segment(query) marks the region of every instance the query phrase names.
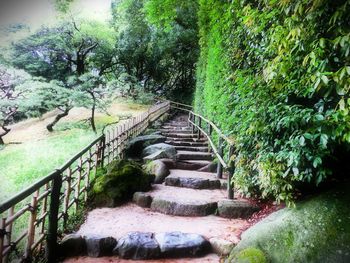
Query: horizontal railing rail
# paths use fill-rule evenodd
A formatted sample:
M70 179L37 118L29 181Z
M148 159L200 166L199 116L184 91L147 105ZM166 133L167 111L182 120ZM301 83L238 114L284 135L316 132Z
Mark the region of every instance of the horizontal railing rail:
M57 248L58 232L66 229L69 217L77 211L82 202L87 201L89 189L92 181L96 175L97 169L109 163L116 158L122 158L128 141L141 133L154 121L170 110L170 102L166 101L152 107L145 113L127 120L114 127L107 129L105 133L99 136L92 142L60 167L35 183L0 205L0 263L11 262L14 256L27 262L31 260L36 251L42 250L46 244L46 253L48 262L54 262L57 257Z
M204 135L207 139L209 143L209 150L213 152L216 157L218 161L217 168L217 177L221 179L225 170L228 174L227 179L227 195L229 199L233 199L234 197L232 177L234 172L234 168L230 161L231 156L234 154L234 144L233 140L227 137L213 122L202 116L194 112L193 111L191 106L179 103L174 102L170 102L170 108L186 112L188 115L189 124L192 129L192 134L197 134L199 138ZM227 153L227 156L224 155ZM215 138L217 141L216 143Z

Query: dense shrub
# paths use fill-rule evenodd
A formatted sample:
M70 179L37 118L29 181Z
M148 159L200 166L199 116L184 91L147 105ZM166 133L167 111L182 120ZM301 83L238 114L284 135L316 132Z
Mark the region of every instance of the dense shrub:
M278 200L292 200L298 183L317 185L332 177L336 171L333 165L348 153L350 137L349 115L350 101L349 97L350 77L350 2L342 0L334 1L321 0L309 1L305 0L287 1L236 0L232 1L200 0L199 20L201 53L197 74L197 88L194 102L196 109L217 123L224 131L232 136L236 143L236 168L234 178L236 185L245 193L256 191L263 196L273 196Z

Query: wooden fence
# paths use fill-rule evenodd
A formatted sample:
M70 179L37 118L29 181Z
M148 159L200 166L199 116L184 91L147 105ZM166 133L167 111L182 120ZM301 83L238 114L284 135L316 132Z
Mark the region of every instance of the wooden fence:
M147 112L139 116L130 119L107 131L96 139L62 166L54 171L31 186L0 205L0 263L7 263L14 257L18 258L23 262L30 262L37 251L41 251L45 244L46 250L46 255L48 262L55 262L57 254L58 231L65 231L69 216L74 214L83 201L87 200L90 183L96 174L97 168L109 163L114 159L123 157L123 152L129 140L143 132L149 124L170 110L170 102L167 101L154 106Z
M212 122L204 117L198 114L193 112L191 106L171 101L170 102L171 108L180 110L185 112L189 114L189 124L192 129L192 134L197 134L199 138L204 135L207 139L209 143L209 151L212 151L218 159L217 177L221 179L224 171L226 171L228 175L227 178L227 197L232 200L234 197L232 178L234 172L234 168L231 162L230 165L230 159L233 154L235 150L233 141L221 132L219 128Z

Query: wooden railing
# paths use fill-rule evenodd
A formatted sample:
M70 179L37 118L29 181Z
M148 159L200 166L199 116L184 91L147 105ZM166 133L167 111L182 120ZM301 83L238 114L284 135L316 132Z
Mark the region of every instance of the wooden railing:
M140 116L134 117L115 127L109 129L63 165L45 177L0 205L0 263L10 262L14 257L18 258L23 262L29 262L37 251L41 251L45 244L46 250L46 257L48 262L55 262L57 255L57 248L58 232L66 229L68 218L75 213L81 204L87 200L90 183L95 176L97 169L117 158L122 158L128 140L140 134L148 127L149 123L157 119L171 109L168 101L156 105Z
M218 160L217 173L217 177L221 179L224 171L226 171L228 175L227 178L227 195L229 199L233 199L234 195L232 178L234 171L234 167L230 163L230 159L234 152L234 145L233 141L223 134L217 126L211 121L200 115L193 112L191 106L171 101L170 102L170 108L180 110L188 113L189 124L192 129L192 134L197 134L199 138L204 135L207 139L209 143L209 150L214 153Z

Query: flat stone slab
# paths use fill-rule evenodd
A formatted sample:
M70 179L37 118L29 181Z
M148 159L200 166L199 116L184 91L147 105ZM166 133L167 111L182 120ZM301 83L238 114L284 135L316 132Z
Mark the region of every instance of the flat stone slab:
M186 141L176 141L167 139L165 142L165 143L176 146L191 146L198 147L196 146L203 147L207 147L208 145L208 143L206 142L202 142Z
M219 180L212 180L200 178L194 178L188 177L190 178L182 177L174 177L170 176L165 179L165 185L171 186L182 187L197 189L221 189L221 184Z
M177 155L176 155L178 160L212 160L213 158L212 154L207 152L202 152L184 151L177 151Z
M248 218L254 213L258 211L259 211L259 207L252 204L246 201L242 200L220 200L218 203L218 215L227 218Z
M154 211L170 215L183 216L205 216L210 215L215 213L217 208L217 202L213 202L200 200L190 200L186 202L182 201L176 201L160 198L162 197L158 197L153 199L151 206L151 210Z
M159 159L159 161L161 161L165 164L168 169L172 169L191 170L189 171L197 170L209 164L210 162L211 161L199 160L180 160L176 161L166 158L168 159Z
M208 147L200 147L184 146L175 146L175 149L179 151L186 151L201 152L208 152Z
M118 244L114 250L114 254L119 255L119 257L126 259L132 259L136 260L145 259L152 259L160 257L160 250L159 245L154 238L154 233L132 232L126 235L126 236L121 238L118 242Z
M160 233L155 235L155 239L156 239L159 245L161 251L162 257L194 257L201 256L207 254L210 250L210 244L203 236L196 234L192 234L177 232L168 232L166 233Z

